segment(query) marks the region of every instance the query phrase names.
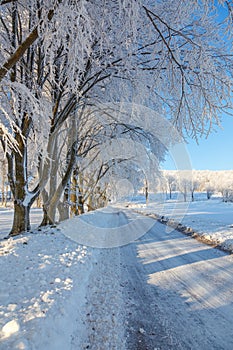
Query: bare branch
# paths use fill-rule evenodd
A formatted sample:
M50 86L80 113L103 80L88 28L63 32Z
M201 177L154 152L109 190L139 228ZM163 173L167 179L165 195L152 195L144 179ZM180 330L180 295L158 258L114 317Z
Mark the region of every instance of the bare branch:
M1 2L0 0L0 5L3 5L14 2L17 2L19 0L2 0Z
M39 35L38 31L38 27L42 24L42 20L32 31L22 43L9 58L2 66L0 69L0 82L1 82L8 72L22 57L28 48L37 40ZM49 21L51 21L54 15L54 9L53 9L48 12L48 13L47 17Z

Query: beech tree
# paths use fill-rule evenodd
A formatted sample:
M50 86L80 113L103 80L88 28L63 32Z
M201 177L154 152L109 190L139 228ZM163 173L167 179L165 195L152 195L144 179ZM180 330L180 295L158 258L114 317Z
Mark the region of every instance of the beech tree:
M167 175L166 178L168 186L169 192L169 198L172 199L172 193L176 188L176 181L175 177L171 175Z
M199 133L208 133L213 123L218 123L219 112L231 109L232 56L229 50L231 39L227 32L226 24L217 22L214 11L218 10L214 2L206 1L148 1L115 0L111 2L86 0L52 0L47 2L40 0L17 1L1 1L1 25L0 32L1 40L0 69L1 91L0 137L3 149L8 161L9 182L13 193L15 209L14 222L11 234L17 234L30 228L29 213L32 204L54 174L53 167L56 162L63 165L62 176L54 184L56 191L45 202L45 209L52 218L76 165L79 135L75 136L72 128L65 129L66 122L71 126L73 116L80 117L77 111L88 106L93 106L108 102L136 102L156 110L158 114L170 120L184 136L188 134L197 138ZM28 145L34 143L40 177L37 184L30 189L27 167ZM61 132L66 143L61 155L66 158L65 167L60 157L57 146L61 139ZM130 120L130 115L124 114L126 123ZM228 5L229 16L231 9Z

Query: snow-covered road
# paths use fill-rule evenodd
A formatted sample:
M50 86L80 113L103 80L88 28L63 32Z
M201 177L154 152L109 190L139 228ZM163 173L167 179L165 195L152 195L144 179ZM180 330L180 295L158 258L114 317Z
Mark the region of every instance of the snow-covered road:
M205 350L209 349L224 350L233 349L233 257L187 237L176 231L166 233L166 226L156 222L151 230L136 242L117 249L105 249L100 251L99 259L93 269L91 276L88 298L88 308L86 324L89 328L89 349L122 349L143 350L164 349Z
M142 288L147 294L146 303L151 313L145 313L147 323L151 326L151 321L155 322L155 339L147 336L147 328L145 324L145 343L149 342L148 350L154 347L167 349L170 341L170 347L176 349L233 349L233 261L232 257L202 244L175 231L168 234L162 224L157 223L150 232L135 244L137 251L137 258L131 269L138 278L131 279L134 286L139 292ZM160 337L156 329L156 320L158 316L163 321L158 323L165 325L166 340ZM140 276L141 284L136 284ZM138 309L138 318L141 319L140 313Z
M150 230L135 242L117 248L90 248L80 245L67 237L66 229L75 232L80 231L79 218L74 218L70 225L61 225L59 229L50 229L1 241L0 260L0 340L0 349L7 350L19 349L24 350L146 350L181 350L233 350L233 256L203 244L174 230L166 230L166 226L151 219L152 223ZM114 221L126 231L124 225L142 217L141 230L144 222L143 216L121 209L116 222L116 208L111 219L111 210L106 221L107 213L103 211L103 224L101 220L101 211L87 215L85 220L99 227L112 229Z

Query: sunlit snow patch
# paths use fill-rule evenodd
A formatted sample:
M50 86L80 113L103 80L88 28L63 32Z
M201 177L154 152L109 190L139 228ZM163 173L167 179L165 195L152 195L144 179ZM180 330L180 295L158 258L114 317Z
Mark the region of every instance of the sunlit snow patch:
M8 338L13 334L17 333L19 331L20 327L17 321L16 320L12 320L8 322L2 327L0 334L0 339L4 339Z

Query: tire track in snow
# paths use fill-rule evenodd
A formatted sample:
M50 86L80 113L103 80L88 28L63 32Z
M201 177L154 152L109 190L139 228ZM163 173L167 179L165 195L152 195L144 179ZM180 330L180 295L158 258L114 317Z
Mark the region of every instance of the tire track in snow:
M83 349L102 350L108 349L115 350L125 350L124 310L122 302L121 279L120 277L119 248L112 249L105 249L99 250L99 258L96 262L92 273L89 280L87 298L86 303L87 307L86 312L86 323L88 339L86 344L83 345Z

